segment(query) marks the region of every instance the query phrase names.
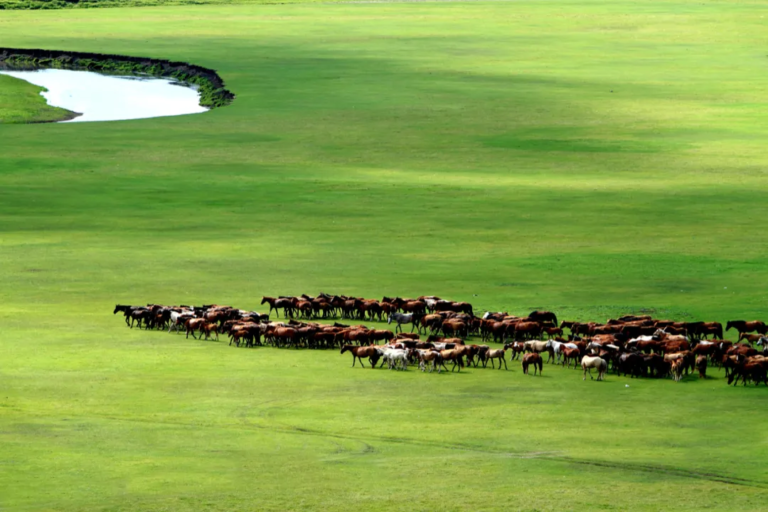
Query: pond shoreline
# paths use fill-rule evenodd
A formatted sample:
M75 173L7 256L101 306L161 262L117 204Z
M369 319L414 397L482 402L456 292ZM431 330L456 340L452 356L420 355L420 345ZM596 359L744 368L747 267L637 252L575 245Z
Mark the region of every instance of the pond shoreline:
M225 88L224 81L214 70L183 62L176 62L159 59L106 54L33 49L0 48L0 70L24 71L37 70L49 68L79 71L91 71L109 75L124 75L147 76L162 78L172 78L184 83L198 85L200 94L200 105L211 109L228 105L234 100L235 95Z

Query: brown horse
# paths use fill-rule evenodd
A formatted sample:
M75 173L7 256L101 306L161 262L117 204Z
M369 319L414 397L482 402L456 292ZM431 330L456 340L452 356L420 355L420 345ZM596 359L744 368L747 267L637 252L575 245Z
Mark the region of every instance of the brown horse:
M190 333L193 335L193 338L196 338L194 332L199 330L202 334L202 329L204 324L206 323L205 319L201 318L193 318L186 321L186 337L187 339Z
M556 326L558 322L555 313L548 311L542 311L536 310L531 312L528 316L529 320L540 323L550 322Z
M763 334L750 334L746 332L740 332L738 341L746 340L751 345L759 341L763 336Z
M534 371L534 375L536 375L537 369L540 375L543 371L543 361L541 357L538 353L528 353L523 356L522 363L523 374L528 374L529 365L533 365Z
M353 368L357 360L359 359L363 368L364 366L363 357L368 357L372 369L375 368L377 362L380 356L376 348L371 346L364 346L360 347L352 345L343 345L340 352L342 354L348 351L352 353L353 357Z
M273 308L276 312L277 317L279 317L279 309L284 309L284 317L287 317L292 310L293 305L291 299L285 298L278 298L263 296L262 299L261 304L267 303L270 305L270 309L269 314L271 315Z
M699 378L706 379L707 362L707 358L704 354L696 357L696 367L699 373Z
M740 334L745 333L757 332L758 333L764 335L768 333L768 326L766 326L765 322L756 320L752 321L735 320L733 321L727 321L726 330L727 331L734 327Z
M564 347L560 350L562 350L563 359L562 364L570 369L571 362L573 362L574 368L577 369L579 364L580 360L581 353L579 348L574 348Z
M205 340L207 340L211 337L211 333L215 333L216 341L219 341L219 328L218 324L214 322L207 322L203 324L202 329L205 335Z
M458 369L459 373L464 366L463 358L460 350L454 349L444 350L440 351L441 359L440 363L442 367L448 370L444 363L447 361L451 361L453 364L451 371L453 372L457 367Z

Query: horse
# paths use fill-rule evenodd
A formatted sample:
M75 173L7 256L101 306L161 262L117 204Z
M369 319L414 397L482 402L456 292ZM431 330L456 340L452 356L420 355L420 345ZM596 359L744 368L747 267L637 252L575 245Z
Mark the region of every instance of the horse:
M494 359L500 359L499 368L500 370L501 368L502 361L506 370L508 370L505 355L507 348L502 349L489 349L485 351L484 355L483 364L484 369L488 361L492 362L490 363L495 370Z
M514 343L505 344L504 347L506 349L511 349L512 351L511 360L514 360L518 358L518 355L525 353L525 344L522 342L512 342Z
M379 349L388 365L390 370L395 369L407 370L408 360L408 352L404 349L384 348L386 349Z
M287 317L292 308L292 300L285 298L278 298L263 296L262 299L261 304L268 303L270 307L269 314L271 315L272 310L274 309L276 313L277 317L279 317L279 310L280 308L284 309L284 317Z
M527 375L528 371L530 365L533 365L534 371L535 376L538 369L539 374L543 374L543 361L541 357L538 353L528 353L523 356L522 361L522 365L523 373Z
M453 372L458 366L459 373L464 366L462 355L460 351L455 349L449 349L440 351L441 359L440 363L442 367L448 370L444 363L446 361L451 361L453 364L451 371Z
M179 327L185 323L189 319L193 318L194 314L190 311L183 311L179 312L175 311L170 311L170 324L168 329L168 333L170 333L172 329L175 330L178 335L179 332Z
M753 362L745 361L736 364L728 378L728 385L732 384L737 385L739 380L743 379L743 385L746 386L747 380L752 380L757 387L762 380L768 387L768 376L763 362L757 361Z
M580 349L577 347L573 348L566 346L562 348L563 357L562 361L562 365L566 366L566 364L569 369L572 361L574 365L574 369L577 369L581 353Z
M696 357L696 367L699 373L699 378L706 379L707 361L707 356L701 355Z
M528 316L529 320L540 323L549 322L555 325L559 324L558 323L555 313L549 311L545 311L533 310Z
M444 336L449 337L460 336L467 337L467 325L463 322L454 319L450 319L445 321L441 325L441 329L443 332Z
M734 328L741 334L755 332L764 335L768 334L768 327L764 322L756 320L752 321L735 320L733 321L728 321L726 327L726 332L732 328Z
M215 333L215 337L216 341L219 341L219 327L217 323L213 322L209 323L207 322L202 325L202 330L205 335L205 340L209 340L211 333Z
M419 366L422 372L424 372L428 363L432 363L429 370L430 374L436 367L439 374L441 371L442 358L439 351L428 349L415 349L415 351L419 361Z
M185 325L186 329L186 338L188 339L189 334L192 333L194 339L195 337L194 331L200 330L202 334L202 327L205 323L205 319L201 318L192 318L187 321Z
M548 357L547 364L554 358L555 362L559 363L561 359L562 353L562 349L566 346L570 346L570 348L578 348L577 346L563 341L555 340L548 340L545 347L548 353Z
M340 352L342 354L348 351L352 353L353 357L353 363L352 367L354 367L357 360L359 359L363 368L364 366L363 357L368 357L372 370L375 366L380 356L378 350L374 347L367 346L363 347L360 347L352 345L343 345Z
M137 309L141 309L139 307L127 305L121 305L117 304L113 312L113 315L119 312L123 312L126 325L131 325L129 324L131 312Z
M591 373L591 369L596 368L598 371L598 376L597 380L599 381L603 380L608 366L606 361L600 357L584 356L582 359L581 365L583 370L583 380L586 380L587 373L589 372L590 378L594 380L594 378Z
M404 314L395 312L396 313L392 313L388 316L387 323L390 324L394 322L397 324L395 332L402 331L402 324L411 324L412 326L411 332L413 332L415 314L413 313Z

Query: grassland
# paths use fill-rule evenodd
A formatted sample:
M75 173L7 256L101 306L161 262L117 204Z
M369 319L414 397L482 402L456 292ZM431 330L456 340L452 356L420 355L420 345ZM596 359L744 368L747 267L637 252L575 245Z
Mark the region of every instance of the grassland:
M238 97L232 105L200 115L114 123L0 126L0 350L0 506L10 510L360 510L762 509L766 499L765 388L727 388L720 374L705 382L633 381L612 377L605 384L583 383L576 373L545 366L543 378L480 370L441 376L349 369L350 360L330 352L247 351L156 333L129 331L111 312L114 303L225 303L257 309L261 294L333 292L368 296L436 294L518 314L543 306L567 318L602 319L622 313L648 311L659 317L720 320L765 316L767 97L765 6L758 2L521 2L265 6L213 6L2 13L0 45L136 55L186 61L216 69Z
M64 109L49 106L40 94L42 88L12 77L0 74L0 124L48 122L66 119L73 114Z

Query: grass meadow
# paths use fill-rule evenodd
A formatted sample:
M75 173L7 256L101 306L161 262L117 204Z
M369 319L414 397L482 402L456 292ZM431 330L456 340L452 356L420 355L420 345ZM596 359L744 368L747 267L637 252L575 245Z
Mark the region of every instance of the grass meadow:
M40 94L42 88L20 80L4 75L0 75L0 123L4 124L21 123L34 123L55 121L65 119L71 114L64 109L49 106Z
M276 5L215 5L0 13L0 46L112 53L180 60L216 69L237 97L231 106L198 115L107 123L0 125L0 510L585 510L758 510L768 497L765 387L729 388L716 369L709 380L631 380L610 375L605 383L583 382L578 372L545 365L543 377L525 377L516 363L507 371L470 369L458 376L350 368L351 356L326 351L247 350L156 332L129 330L112 311L115 303L220 303L258 310L261 295L329 292L371 297L433 294L519 315L544 307L567 319L600 320L631 312L684 320L766 319L768 68L765 3L753 2L524 1ZM6 100L7 88L23 86L0 77L0 120L15 108L28 116L31 108Z

